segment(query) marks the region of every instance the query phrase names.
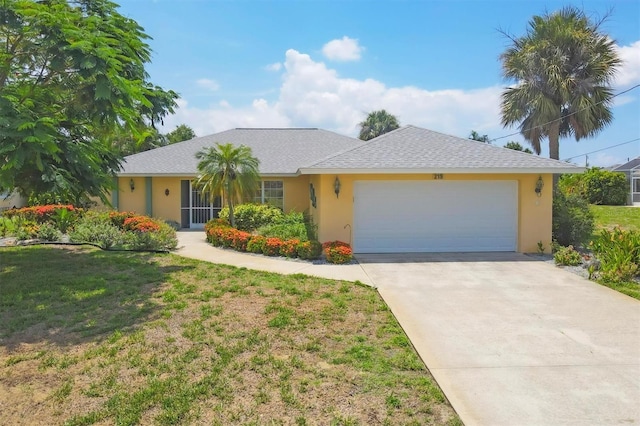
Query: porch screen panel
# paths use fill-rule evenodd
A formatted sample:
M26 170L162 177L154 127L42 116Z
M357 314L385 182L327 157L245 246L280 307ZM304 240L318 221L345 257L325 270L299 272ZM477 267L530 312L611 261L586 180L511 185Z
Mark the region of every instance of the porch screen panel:
M190 227L190 180L181 180L181 227L186 228Z

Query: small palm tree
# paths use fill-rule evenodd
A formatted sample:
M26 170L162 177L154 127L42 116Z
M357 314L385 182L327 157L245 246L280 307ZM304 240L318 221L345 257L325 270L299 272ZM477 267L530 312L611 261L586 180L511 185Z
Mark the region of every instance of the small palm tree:
M259 168L259 160L253 156L250 148L243 145L236 147L230 144L216 144L216 147L210 147L196 153L196 158L200 160L197 167L199 172L196 182L196 186L205 193L209 193L212 197L221 195L224 203L229 209L229 219L231 226L235 227L234 210L234 203L254 194L260 181Z
M530 22L527 34L519 38L509 37L513 43L501 56L504 77L517 83L503 92L501 106L503 126L508 126L518 123L521 133L537 154L541 152L540 141L546 136L549 140L550 158L559 159L559 137L574 136L576 140L592 136L612 121L611 107L613 99L610 83L621 62L616 52L614 40L599 31L599 25L603 22L592 23L584 13L574 7L566 7L560 11L542 16L534 16Z
M366 141L387 133L400 127L399 121L394 115L390 114L385 110L374 111L368 114L365 120L358 124L361 128L359 135L359 139Z

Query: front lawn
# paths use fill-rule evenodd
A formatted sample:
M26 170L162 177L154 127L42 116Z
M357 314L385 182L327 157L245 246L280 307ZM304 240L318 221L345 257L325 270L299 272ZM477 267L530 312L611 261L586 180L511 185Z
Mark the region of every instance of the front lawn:
M77 425L100 424L336 424L461 424L391 313L374 289L358 284L295 275L285 276L202 262L171 255L105 251L84 247L31 247L0 249L0 410L3 424L56 424Z
M602 229L608 229L610 230L617 226L627 230L636 230L640 231L640 208L627 206L614 206L592 205L590 207L595 219L595 233L597 234Z

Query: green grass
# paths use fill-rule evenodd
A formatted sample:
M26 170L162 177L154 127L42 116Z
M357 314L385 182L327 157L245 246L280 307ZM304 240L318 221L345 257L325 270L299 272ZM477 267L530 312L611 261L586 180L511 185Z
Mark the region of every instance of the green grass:
M616 225L627 230L636 230L640 231L640 208L624 206L611 206L591 205L590 207L595 219L596 234L600 229L613 229Z
M354 283L320 279L301 275L285 276L211 264L174 256L99 251L87 248L23 247L0 250L0 381L6 390L3 417L5 423L85 425L96 424L355 424L461 424L385 304L374 289Z

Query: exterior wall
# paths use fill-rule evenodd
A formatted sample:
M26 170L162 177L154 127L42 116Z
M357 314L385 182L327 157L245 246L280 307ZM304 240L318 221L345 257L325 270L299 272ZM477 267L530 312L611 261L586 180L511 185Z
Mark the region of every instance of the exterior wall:
M284 208L285 212L293 211L302 212L308 211L310 207L309 198L309 176L301 176L297 177L292 177L282 178L284 189ZM277 178L274 178L274 180L281 180ZM271 180L266 178L262 180Z
M180 223L181 219L181 180L192 179L189 177L152 177L152 209L154 217L173 221ZM164 194L167 189L169 190L169 195Z
M118 179L118 211L133 211L141 214L145 214L146 208L146 187L145 183L146 179L143 177L122 177ZM130 180L133 179L134 185L134 190L131 192L130 185Z
M538 240L542 242L547 251L550 250L552 225L552 174L541 175L545 184L540 198L534 191L539 174L443 174L443 180L514 180L518 182L518 231L517 252L536 252ZM352 243L354 182L358 180L433 180L433 174L407 174L405 175L339 175L341 186L339 197L334 194L334 182L336 175L313 176L311 181L316 189L317 201L314 218L319 228L319 238L321 242L336 240Z
M3 193L0 193L0 211L6 210L15 207L19 208L25 206L27 201L25 198L14 192L7 197L7 194Z
M174 221L180 223L181 215L181 180L190 180L194 177L186 176L180 177L151 177L150 197L151 201L151 212L154 217ZM149 190L147 186L150 178L144 177L119 177L118 184L117 209L121 211L132 211L142 214L147 214L149 207L147 203ZM301 177L267 178L263 180L282 180L284 187L284 206L286 212L293 211L305 212L310 210L309 193L309 176L299 176ZM129 181L133 178L135 190L131 192ZM169 195L164 194L168 188Z

